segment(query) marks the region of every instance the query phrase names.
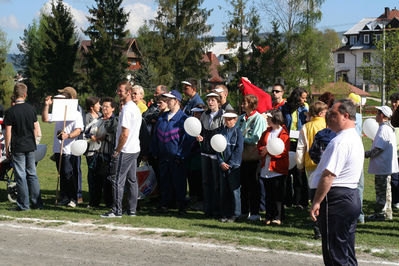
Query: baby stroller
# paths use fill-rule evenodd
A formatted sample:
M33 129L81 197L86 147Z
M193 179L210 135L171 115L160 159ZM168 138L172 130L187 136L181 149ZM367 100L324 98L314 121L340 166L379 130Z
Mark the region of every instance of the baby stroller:
M4 141L2 136L1 146L0 169L0 181L5 181L7 185L7 196L9 201L12 202L16 202L17 198L17 190L12 163L10 159L6 158ZM43 159L46 153L47 148L47 144L38 144L35 153L35 158L36 166L39 161Z

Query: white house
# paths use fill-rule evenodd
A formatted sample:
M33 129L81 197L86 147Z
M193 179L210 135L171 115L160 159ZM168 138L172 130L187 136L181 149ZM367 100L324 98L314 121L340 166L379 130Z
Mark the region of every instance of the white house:
M373 90L379 90L379 84L371 84L369 75L366 73L362 73L359 71L363 64L364 60L366 60L372 64L372 53L376 48L375 43L383 38L383 29L391 27L395 28L399 27L399 10L395 9L391 10L386 6L383 14L376 18L365 18L344 33L342 40L343 46L335 50L334 54L335 78L337 82L341 78L345 81L350 83L360 88L372 91Z

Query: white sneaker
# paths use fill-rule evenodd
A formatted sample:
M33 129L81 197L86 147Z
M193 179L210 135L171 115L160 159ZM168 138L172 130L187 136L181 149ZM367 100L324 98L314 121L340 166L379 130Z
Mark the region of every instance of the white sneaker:
M248 220L253 221L258 221L262 218L261 217L260 215L250 215L248 219Z
M395 209L399 209L399 203L397 203L393 205L394 210Z
M116 214L111 211L102 215L100 215L100 217L105 218L120 218L123 216L121 215L114 215Z
M75 208L76 207L76 203L74 201L70 201L67 205L69 207Z

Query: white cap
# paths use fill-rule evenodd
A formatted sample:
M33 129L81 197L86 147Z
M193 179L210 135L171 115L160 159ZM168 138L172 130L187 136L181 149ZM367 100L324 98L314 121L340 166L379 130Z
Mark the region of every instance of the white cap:
M57 99L65 99L66 98L65 95L59 94L60 95L56 95L52 98Z
M205 96L207 97L220 97L218 94L214 93L210 93Z
M392 112L391 108L390 108L387 106L377 106L376 109L380 110L386 117L390 118L392 116Z
M192 86L192 84L190 82L186 81L182 81L181 83L185 85Z
M224 92L224 89L220 88L217 88L213 90L218 93Z
M191 112L203 112L204 110L205 109L201 108L196 107L196 108L191 109Z
M273 115L271 113L267 112L266 115L268 117L273 117Z
M223 114L222 117L233 118L237 117L238 115L235 113L229 112L227 112Z

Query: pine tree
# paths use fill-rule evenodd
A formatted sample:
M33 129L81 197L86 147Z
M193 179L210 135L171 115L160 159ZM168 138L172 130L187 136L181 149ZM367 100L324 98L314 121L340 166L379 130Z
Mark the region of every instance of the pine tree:
M206 77L208 72L206 64L201 62L206 46L212 42L212 38L204 36L210 31L211 27L206 24L207 19L211 12L205 9L200 8L204 0L157 0L158 4L158 11L155 19L151 23L160 36L160 41L158 47L158 51L151 51L151 53L158 53L159 55L157 59L156 66L162 82L167 85L180 86L180 82L188 77L193 77L199 79Z
M238 76L242 76L246 65L245 58L245 54L248 48L244 47L244 42L247 36L248 24L246 17L248 15L245 10L246 6L247 0L230 0L229 3L233 9L227 12L229 20L225 26L224 29L227 41L228 41L228 48L236 48L238 45L238 50L237 57L239 64L237 72Z
M86 62L83 66L87 72L87 77L86 86L98 95L104 95L113 96L118 83L126 76L127 70L127 59L123 52L124 52L127 46L126 38L128 35L128 30L126 30L126 26L129 16L121 6L123 0L96 0L96 6L92 6L89 10L90 16L88 18L90 25L84 33L89 36L91 41L91 45L88 52L84 55Z
M17 46L21 54L19 57L15 57L17 65L22 69L22 76L27 79L24 81L28 87L29 91L29 98L31 102L36 103L40 103L43 96L47 94L44 88L43 74L42 63L44 61L42 57L42 47L40 41L42 35L38 25L36 21L32 21L34 22L24 30L24 34L21 38L21 42Z
M62 0L57 0L57 2L51 2L51 13L47 15L43 13L40 25L43 37L40 41L42 47L41 52L43 60L41 63L41 68L43 72L42 79L44 92L56 92L56 90L64 88L66 86L75 86L78 78L74 68L79 44L77 35L75 31L75 25L69 9L64 4Z
M7 78L1 74L5 72L3 71L6 67L6 61L8 53L9 47L10 49L11 42L7 41L6 36L4 32L0 30L0 88L3 88L5 85L7 81ZM5 91L4 89L0 89L0 100L3 100L5 95Z

